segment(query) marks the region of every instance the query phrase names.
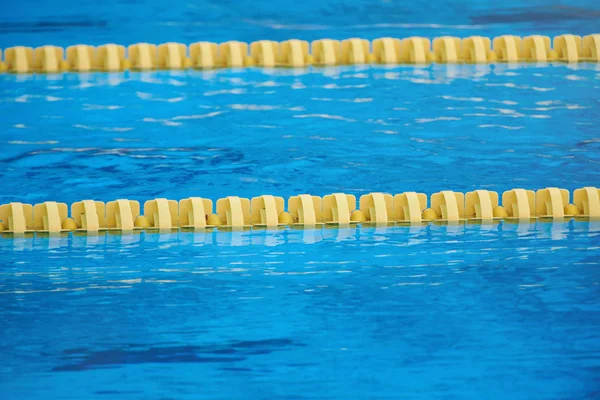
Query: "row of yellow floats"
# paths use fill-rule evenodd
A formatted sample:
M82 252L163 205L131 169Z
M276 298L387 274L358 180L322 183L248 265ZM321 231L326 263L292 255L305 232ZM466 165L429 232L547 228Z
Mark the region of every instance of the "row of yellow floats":
M105 230L132 231L138 229L155 229L159 230L224 228L238 230L253 227L276 228L282 226L295 226L303 228L311 228L323 225L349 226L355 224L371 224L379 226L397 223L417 225L428 222L460 223L469 220L488 223L501 219L513 219L519 221L527 221L538 218L556 220L573 217L588 219L600 218L600 189L590 186L573 191L573 204L568 190L553 187L538 190L514 189L502 193L502 206L497 191L477 190L465 194L451 191L441 191L430 196L430 203L428 208L426 195L422 193L408 192L395 195L380 193L370 193L360 197L358 207L355 195L339 193L319 197L305 194L289 197L286 211L283 197L264 195L250 199L233 196L219 199L214 210L212 199L193 197L178 201L159 198L144 202L144 214L140 215L140 204L136 201L121 199L106 203L90 200L72 203L69 217L67 204L48 201L34 206L16 202L0 206L0 231L7 233L82 231L90 233Z
M554 37L553 42L546 36L534 35L523 38L511 35L504 35L492 39L480 36L474 36L461 39L457 37L439 37L431 41L424 37L396 38L382 38L371 41L355 38L341 41L329 39L316 40L311 43L294 39L281 42L262 40L250 44L234 41L218 44L210 42L197 42L188 46L180 43L167 43L159 45L144 43L135 44L128 47L112 44L95 47L87 45L77 45L66 48L66 58L64 48L49 45L36 48L19 46L6 49L0 66L0 70L16 73L53 73L67 71L79 72L197 68L202 69L248 67L304 67L309 65L324 66L367 64L424 64L432 62L446 63L535 62L560 61L573 63L583 61L600 62L600 34L592 34L584 37L566 34Z

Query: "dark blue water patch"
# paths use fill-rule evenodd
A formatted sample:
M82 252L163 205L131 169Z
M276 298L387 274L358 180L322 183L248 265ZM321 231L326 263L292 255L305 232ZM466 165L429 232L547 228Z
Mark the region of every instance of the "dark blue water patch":
M94 394L101 395L127 395L140 394L144 392L140 391L120 390L102 390L100 391L95 391Z
M244 361L248 356L269 354L275 351L281 351L287 348L305 346L290 339L267 339L263 340L232 342L223 346L203 346L187 345L150 347L143 345L132 344L125 347L99 351L87 351L81 348L64 350L61 358L70 360L78 360L78 362L57 366L51 369L55 372L80 371L102 368L111 368L131 364L166 363L227 363Z
M237 372L250 372L253 370L250 368L232 367L224 367L222 368L218 368L222 371Z
M587 20L600 18L600 10L597 8L591 9L579 7L567 6L550 6L503 9L493 10L488 13L480 15L473 15L469 18L473 24L489 24L508 23L513 24L526 22L531 23L542 22L546 23L557 22L568 20Z
M66 30L86 28L105 28L108 26L108 22L104 20L81 19L81 20L66 21L56 20L48 20L29 22L25 21L21 22L6 22L0 23L0 33L6 34L25 33L39 33L58 32Z
M179 158L186 159L191 158L195 164L202 164L206 161L202 158L210 159L211 166L224 164L226 165L243 159L244 155L240 152L234 149L215 149L206 147L170 148L139 148L107 147L73 148L69 148L61 147L31 151L6 158L0 159L0 163L13 163L27 158L76 151L78 158L85 159L95 156L112 156L119 157L124 156L137 157L146 157L159 156L162 158Z

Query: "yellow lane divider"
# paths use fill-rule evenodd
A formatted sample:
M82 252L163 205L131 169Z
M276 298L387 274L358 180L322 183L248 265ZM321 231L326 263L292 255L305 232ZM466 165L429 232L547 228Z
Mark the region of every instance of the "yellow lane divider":
M584 37L568 34L551 37L535 35L523 37L505 35L493 38L474 36L463 38L444 36L431 40L422 37L396 38L380 38L372 41L356 38L342 40L322 39L311 42L294 39L278 42L267 40L256 41L250 44L234 41L222 43L198 42L188 45L181 43L166 43L158 45L143 43L134 44L127 47L115 44L107 44L96 47L81 44L68 47L66 51L60 47L49 45L33 48L21 46L12 47L0 52L0 71L15 73L40 73L140 70L164 69L168 70L261 67L291 67L380 64L472 63L515 62L600 62L600 34L592 34Z
M290 197L287 201L287 210L283 197L263 195L250 199L230 196L216 200L216 210L211 199L192 197L178 201L164 198L158 198L144 202L142 215L139 202L127 199L120 199L106 203L92 200L85 200L73 203L70 208L64 203L49 201L34 205L17 202L0 205L0 232L18 234L31 232L50 233L73 231L92 233L105 230L128 231L145 229L165 231L183 229L205 230L214 228L238 230L250 228L276 228L286 226L309 228L325 225L346 227L358 224L381 226L394 224L415 225L432 222L456 224L468 221L475 223L492 223L497 220L529 221L534 219L551 220L563 220L567 218L590 219L600 219L600 188L586 187L574 190L572 198L568 190L552 187L535 191L518 188L504 192L501 197L497 192L485 190L475 190L465 194L448 190L432 194L428 199L424 193L406 192L394 195L376 192L363 195L358 201L353 194L335 193L321 197L304 194Z

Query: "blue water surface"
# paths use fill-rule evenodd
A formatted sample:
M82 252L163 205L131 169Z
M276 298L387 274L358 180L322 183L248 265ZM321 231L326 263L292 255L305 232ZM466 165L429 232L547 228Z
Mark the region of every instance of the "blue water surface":
M565 33L586 35L600 32L600 7L596 0L507 0L501 1L455 0L306 0L294 2L266 0L209 0L187 1L129 0L81 0L75 4L65 0L21 0L4 7L0 20L0 48L18 45L37 46L48 44L67 46L77 43L96 45L108 43L129 44L142 42L159 43L174 41L189 43L200 41L224 42L230 40L252 41L266 39L279 41L294 38L310 40L325 38L342 39L356 37L371 39L388 36L395 37L426 36L430 38L447 35L463 37L474 35L496 36L506 34L526 35L537 34L553 36Z
M598 304L600 227L597 223L559 222L527 225L414 227L238 232L43 237L0 240L3 266L0 276L2 378L3 398L85 398L270 399L427 398L496 399L563 399L598 398L600 308Z
M0 237L0 399L401 399L595 399L600 397L600 227L596 221L559 221L547 223L300 230L157 233ZM459 66L451 65L290 69L262 69L104 74L0 75L0 203L132 199L241 196L387 192L457 190L562 187L600 186L599 66L582 62L576 65L554 64ZM286 5L263 1L141 2L78 2L76 6L47 1L13 3L0 15L0 47L147 42L342 38L352 37L528 34L599 33L600 7L593 1L459 2L437 0L428 2L306 1Z
M0 201L42 202L50 199L69 203L87 198L105 201L128 197L142 201L157 197L178 199L195 196L215 199L231 195L250 197L262 194L288 196L304 193L322 196L334 192L350 192L358 195L374 191L397 193L408 191L431 193L445 189L467 191L479 188L502 192L517 187L533 189L555 186L571 190L585 186L598 186L600 143L598 128L600 75L595 64L531 66L447 66L375 68L369 67L299 70L256 70L201 72L174 72L40 76L2 76L3 96L1 179L9 183L0 193Z

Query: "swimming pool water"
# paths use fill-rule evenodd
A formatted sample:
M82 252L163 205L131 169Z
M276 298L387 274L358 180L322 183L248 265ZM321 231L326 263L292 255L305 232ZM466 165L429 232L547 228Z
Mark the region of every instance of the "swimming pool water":
M43 237L0 240L0 285L2 380L4 398L86 398L103 395L113 398L372 398L594 398L598 391L600 306L598 302L599 230L596 223L571 222L551 224L439 227L225 233L197 233ZM597 184L600 142L596 131L598 76L595 66L508 68L504 67L350 68L322 71L167 73L45 77L3 76L2 203L21 200L34 203L52 199L69 202L89 198L107 201L121 196L144 200L158 196L180 199L194 194L215 199L227 195L351 193L489 189L501 191L516 187L578 187Z
M70 203L88 198L106 201L127 197L143 201L156 197L185 198L193 195L215 199L229 195L249 197L267 193L286 197L304 192L320 196L335 192L362 194L374 191L397 193L408 191L431 193L446 189L466 192L478 188L502 192L517 187L532 189L554 186L570 189L597 185L600 153L597 124L600 76L594 63L574 66L448 66L376 68L355 68L259 71L173 72L80 75L70 74L55 77L3 75L3 149L1 158L4 186L0 196L3 203L25 200L34 203L52 199Z
M234 399L394 398L529 399L594 398L598 395L599 258L599 224L572 222L554 224L448 227L443 226L380 228L238 232L120 235L1 240L2 260L0 295L2 334L1 348L3 398L48 398L77 399L95 397L121 398Z
M312 41L323 38L342 39L358 37L370 40L385 36L402 38L413 36L436 37L445 35L463 37L474 35L495 36L509 34L524 36L535 34L555 36L565 33L584 35L600 32L600 9L596 0L531 0L524 2L517 0L492 1L469 0L416 0L408 2L389 0L306 0L299 2L275 2L268 0L200 0L192 2L166 2L154 0L80 0L75 7L63 0L22 0L5 7L0 18L0 48L18 45L37 46L48 44L67 46L77 43L96 45L115 43L126 45L143 42L160 44L172 41L186 43L201 41L223 42L233 40L249 42L266 39L279 41L296 38Z
M275 399L455 398L462 399L593 399L599 397L600 349L600 225L596 222L566 221L548 223L298 230L155 234L151 233L0 238L0 398L5 399ZM22 202L135 199L273 195L387 192L490 189L500 192L514 188L599 186L600 138L598 131L600 70L596 64L531 65L352 67L298 70L233 70L107 74L0 75L0 203ZM305 2L275 9L273 2L81 2L68 9L55 2L18 3L0 15L0 46L86 43L90 44L214 40L302 39L407 36L592 33L600 30L596 2L531 2L525 7L515 2L435 2Z

